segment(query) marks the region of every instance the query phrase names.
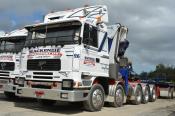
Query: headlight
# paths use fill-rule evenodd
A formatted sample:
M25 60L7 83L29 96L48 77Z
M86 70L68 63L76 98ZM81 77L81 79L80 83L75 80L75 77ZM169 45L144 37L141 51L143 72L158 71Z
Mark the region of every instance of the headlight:
M69 79L63 79L62 84L62 89L65 90L72 90L73 88L73 80Z
M17 84L20 86L24 86L25 78L21 77L20 76L17 80Z

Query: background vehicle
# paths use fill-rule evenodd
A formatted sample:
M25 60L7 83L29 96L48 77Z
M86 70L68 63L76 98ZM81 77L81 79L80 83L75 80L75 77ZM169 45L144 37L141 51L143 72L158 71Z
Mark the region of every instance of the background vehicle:
M57 99L58 101L77 102L83 102L85 109L91 111L99 111L103 106L105 101L111 102L115 107L123 105L124 99L124 94L120 92L117 94L119 88L124 87L123 80L119 80L119 63L121 61L127 47L120 47L122 42L127 42L126 37L128 30L125 26L118 24L107 26L108 20L108 14L107 7L99 5L100 6L93 6L64 11L57 12L46 15L44 23L27 26L25 28L29 31L25 46L22 52L22 72L23 72L18 81L19 87L17 88L16 95L24 97L28 97L40 99L41 102L46 105L54 103ZM137 86L133 82L133 86Z
M165 76L158 76L160 77L156 77L156 78L152 80L147 80L143 82L146 82L144 83L155 84L156 87L157 97L167 97L171 99L175 98L174 97L173 93L174 95L174 88L175 86L173 82L169 82L166 78Z
M173 92L174 94L174 87L175 87L174 83L166 81L167 80L163 80L159 78L160 79L156 80L156 84L155 84L159 90L160 92L159 96L162 97L160 96L165 96L171 99L175 98L174 97Z
M19 30L16 30L6 34L5 35L0 37L0 89L3 90L6 96L6 97L10 98L14 96L15 95L16 85L16 79L19 75L20 71L20 61L21 51L24 45L24 43L26 39L27 34L27 30L23 29Z

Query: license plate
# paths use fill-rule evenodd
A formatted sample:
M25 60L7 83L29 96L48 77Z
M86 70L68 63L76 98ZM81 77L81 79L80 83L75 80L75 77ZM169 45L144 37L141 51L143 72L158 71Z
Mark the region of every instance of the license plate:
M37 98L41 98L45 93L44 91L35 91L35 94Z

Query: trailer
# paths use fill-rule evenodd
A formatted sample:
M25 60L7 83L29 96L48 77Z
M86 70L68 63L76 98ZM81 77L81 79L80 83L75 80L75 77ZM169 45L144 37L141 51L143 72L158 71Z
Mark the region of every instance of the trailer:
M128 28L118 23L113 25L108 26L108 11L106 6L102 5L98 5L96 6L91 6L51 13L45 16L44 22L42 23L26 26L28 33L26 43L22 51L21 64L22 64L21 71L22 72L18 80L18 85L16 92L16 96L24 97L37 98L43 105L50 105L58 101L62 101L71 103L78 102L82 102L86 110L91 111L100 111L106 101L113 105L115 107L121 106L126 100L124 99L132 100L138 102L137 92L141 97L138 99L142 100L143 91L145 90L146 86L141 86L144 84L138 83L134 83L130 84L133 89L130 96L124 94L125 83L123 79L119 79L119 63L121 62L127 48L121 44L127 43L127 38ZM151 94L154 87L150 87Z
M27 30L23 29L17 29L19 30L15 30L9 33L7 33L0 37L0 89L2 92L3 90L6 97L11 98L15 97L15 94L17 83L16 81L19 75L20 71L20 67L21 51L24 45L25 40L27 35Z
M173 99L174 97L174 87L175 87L174 83L168 82L157 82L156 85L158 89L160 92L158 97L168 97L169 99Z
M156 86L156 93L158 98L163 97L170 98L168 99L173 99L174 97L174 90L175 86L173 82L171 82L167 81L165 77L156 77L155 79L143 81L144 83L153 84Z

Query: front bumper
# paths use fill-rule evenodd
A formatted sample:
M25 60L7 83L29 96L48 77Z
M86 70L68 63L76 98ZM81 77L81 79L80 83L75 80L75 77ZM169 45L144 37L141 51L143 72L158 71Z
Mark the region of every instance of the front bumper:
M75 90L71 91L65 90L49 89L44 89L32 88L22 87L18 87L16 91L16 95L22 97L27 97L31 98L44 99L52 100L65 101L72 102L79 101L83 101L87 100L87 97L89 90Z
M2 80L1 78L0 83L0 91L10 92L15 93L17 86L18 85L14 85L8 82L8 79L4 79Z
M8 85L4 85L4 91L6 92L10 92L15 93L16 91L17 85L7 84Z

